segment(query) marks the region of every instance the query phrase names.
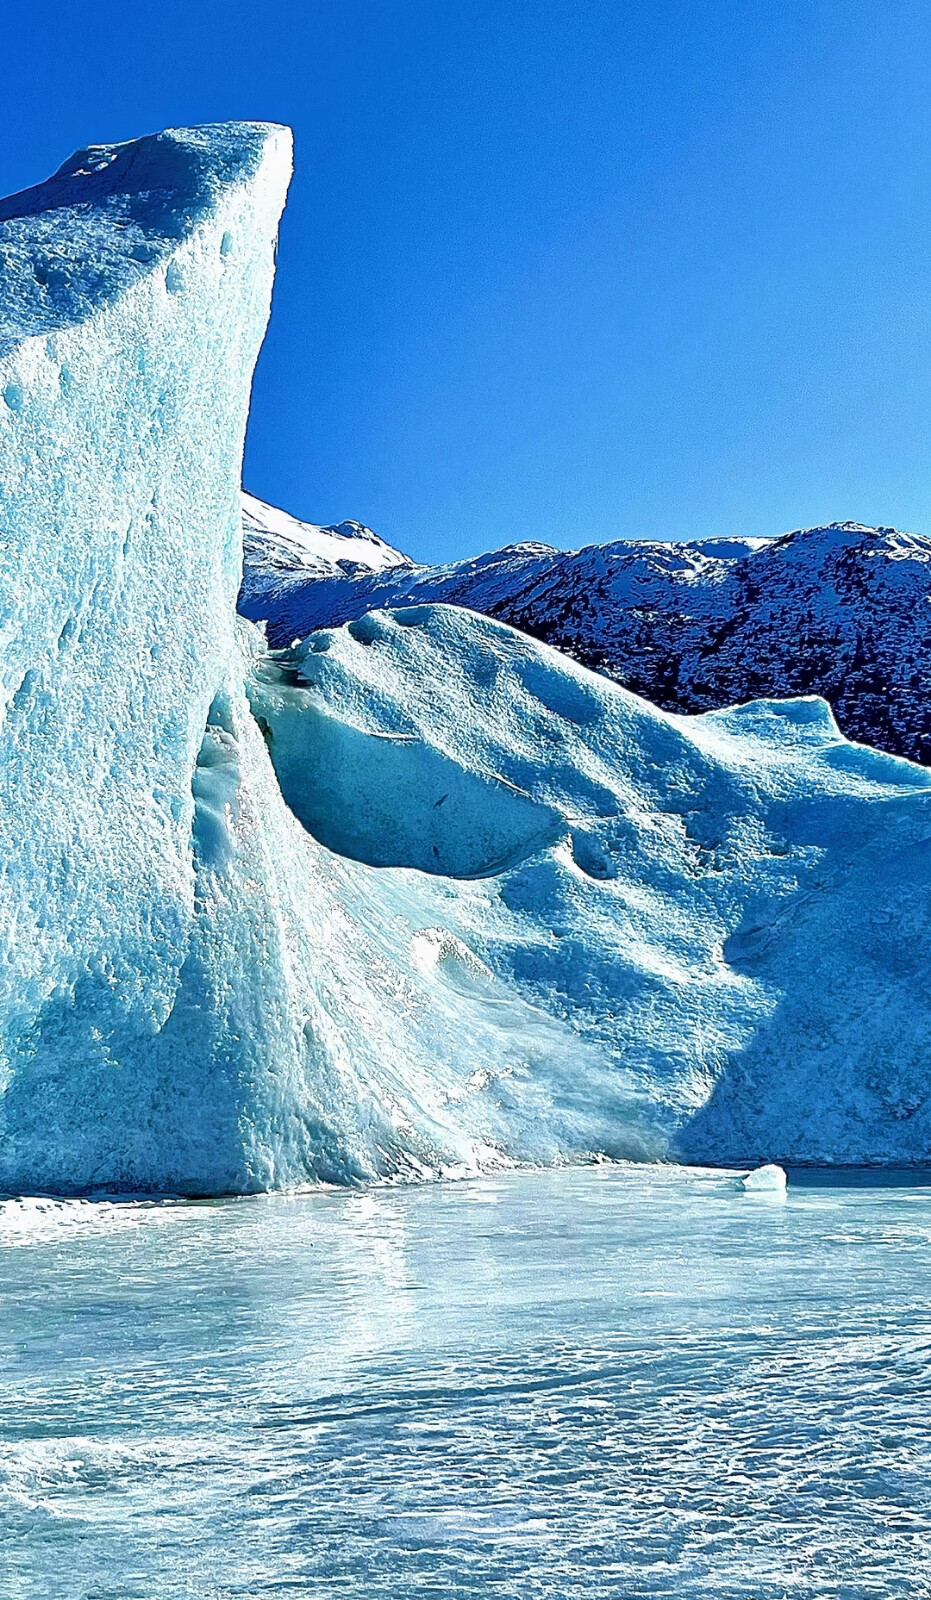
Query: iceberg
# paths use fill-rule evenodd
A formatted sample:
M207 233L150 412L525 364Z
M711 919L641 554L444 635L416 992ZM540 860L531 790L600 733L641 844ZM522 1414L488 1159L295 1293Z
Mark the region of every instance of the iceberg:
M99 1181L157 1181L139 1126L157 1103L184 1146L183 1112L157 1066L137 1077L139 1054L170 1031L189 953L195 898L192 777L213 701L233 681L233 610L240 574L239 476L251 374L269 310L276 232L290 170L290 137L285 129L240 124L182 131L80 151L47 182L0 204L0 532L0 848L5 866L0 896L4 951L0 982L1 1184L80 1189Z
M81 150L48 182L0 204L0 850L0 1189L21 1193L238 1193L306 1183L421 1177L601 1156L703 1160L740 1168L773 1161L925 1160L931 1152L925 1084L931 1010L923 975L929 912L930 772L845 741L823 701L762 702L693 718L666 713L505 625L444 604L376 611L277 651L235 609L241 578L240 468L252 369L269 312L277 225L291 169L287 129L236 122ZM289 559L390 567L404 559L354 525L295 535Z
M742 1192L750 1194L759 1194L770 1197L785 1198L787 1193L787 1176L785 1170L777 1164L769 1163L740 1176L739 1182Z
M4 284L0 354L0 666L3 682L0 774L2 977L0 981L0 1186L7 1191L229 1193L311 1181L434 1173L523 1158L546 1159L593 1142L604 1121L595 1093L592 1114L544 1109L536 1129L530 1107L547 1094L526 1067L539 1059L583 1080L602 1068L561 1024L509 992L419 904L416 889L335 857L306 833L283 802L264 740L246 699L234 608L241 575L240 473L251 373L269 310L277 225L290 173L290 136L281 128L233 123L81 151L51 179L0 207ZM518 1113L498 1105L494 1083L524 1072ZM614 1148L638 1153L641 1136L620 1128Z

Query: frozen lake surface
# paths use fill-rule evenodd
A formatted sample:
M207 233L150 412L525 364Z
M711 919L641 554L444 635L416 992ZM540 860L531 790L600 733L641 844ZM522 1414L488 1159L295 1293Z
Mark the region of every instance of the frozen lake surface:
M169 1206L9 1201L0 1206L2 1341L0 1396L0 1559L3 1600L182 1600L416 1597L679 1597L854 1600L931 1594L931 1189L911 1178L791 1176L788 1200L739 1194L721 1173L598 1166L432 1186Z

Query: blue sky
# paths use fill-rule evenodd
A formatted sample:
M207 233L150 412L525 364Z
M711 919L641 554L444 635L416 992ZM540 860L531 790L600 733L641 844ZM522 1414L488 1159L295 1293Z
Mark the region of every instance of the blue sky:
M0 73L5 118L0 193L40 180L77 146L187 123L242 117L289 121L296 133L296 174L285 218L272 323L257 373L244 477L252 491L314 521L356 516L421 559L445 559L528 537L568 546L622 536L668 538L776 532L845 516L931 533L931 8L910 1L728 0L593 0L384 0L248 5L201 0L77 7L48 0L5 16Z

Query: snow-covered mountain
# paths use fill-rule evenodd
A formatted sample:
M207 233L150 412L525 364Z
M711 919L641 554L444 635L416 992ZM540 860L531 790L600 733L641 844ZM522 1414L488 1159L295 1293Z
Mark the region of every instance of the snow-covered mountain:
M242 498L243 574L238 606L241 614L256 621L287 607L292 593L310 582L366 576L397 568L408 570L414 566L409 557L396 550L363 525L349 519L331 527L307 523L243 491Z
M314 628L344 623L374 608L440 601L470 608L508 622L667 709L696 713L760 697L818 693L830 702L841 728L850 737L928 764L931 759L931 538L847 522L792 532L774 539L721 539L690 543L623 541L566 552L533 542L513 545L472 560L439 567L408 566L380 572L298 578L247 614L266 619L270 642L282 646Z
M345 576L364 575L396 568L411 569L411 559L396 550L363 525L350 519L329 527L306 523L243 491L242 512L244 564L243 583L239 605L242 614L251 617L267 615L267 609L283 603L292 586L313 579L338 579Z

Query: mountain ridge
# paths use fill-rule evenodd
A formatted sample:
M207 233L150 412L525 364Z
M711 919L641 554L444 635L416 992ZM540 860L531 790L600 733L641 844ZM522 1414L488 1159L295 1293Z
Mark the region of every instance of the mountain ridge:
M342 625L374 609L435 602L459 605L507 622L650 700L665 710L698 713L757 698L780 698L816 693L828 700L845 735L888 752L931 765L931 697L925 693L931 656L931 538L845 520L791 531L780 536L670 542L623 540L566 551L526 541L444 566L399 564L376 571L292 573L271 592L260 563L247 553L242 608L251 619L264 622L271 645L282 647L318 628Z

